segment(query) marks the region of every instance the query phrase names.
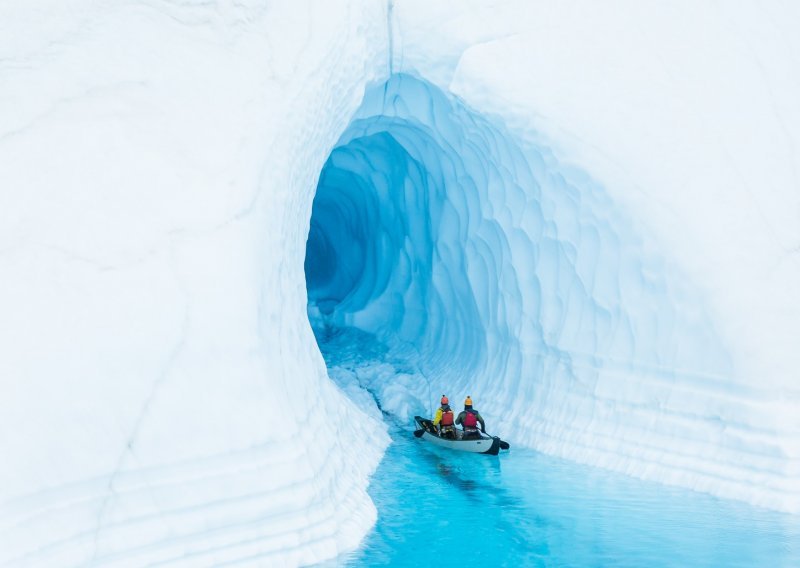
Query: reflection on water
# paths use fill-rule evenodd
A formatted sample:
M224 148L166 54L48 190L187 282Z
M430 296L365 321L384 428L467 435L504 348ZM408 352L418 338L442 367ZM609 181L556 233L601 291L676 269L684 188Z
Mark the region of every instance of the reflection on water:
M380 513L377 525L358 551L345 555L329 565L364 566L427 566L440 562L466 562L478 566L608 566L655 567L659 566L758 567L800 567L800 517L771 512L685 490L658 485L575 464L516 448L497 457L454 452L430 446L407 431L394 429L394 441L368 489Z

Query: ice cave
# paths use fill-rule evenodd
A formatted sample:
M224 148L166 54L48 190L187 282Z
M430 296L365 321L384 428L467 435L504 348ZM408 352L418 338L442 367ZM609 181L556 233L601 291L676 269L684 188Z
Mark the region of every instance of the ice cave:
M469 0L128 2L99 7L90 0L35 1L0 8L0 233L0 563L4 566L424 566L438 559L498 566L736 566L800 564L800 298L800 144L799 10L777 0L753 6L701 2L653 6ZM415 429L415 416L432 417L445 393L457 413L473 399L490 434L511 444L511 451L486 457L429 446Z

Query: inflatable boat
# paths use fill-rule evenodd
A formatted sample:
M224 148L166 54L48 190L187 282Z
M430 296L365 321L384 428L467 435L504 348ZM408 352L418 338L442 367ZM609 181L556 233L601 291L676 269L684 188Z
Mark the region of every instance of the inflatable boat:
M438 435L436 428L431 420L417 416L414 418L419 428L413 433L416 437L422 439L435 445L455 450L492 455L498 455L500 449L506 450L510 448L509 444L498 437L479 433L480 437L476 438L461 439L462 432L457 430L456 433L457 439L452 439L444 438Z

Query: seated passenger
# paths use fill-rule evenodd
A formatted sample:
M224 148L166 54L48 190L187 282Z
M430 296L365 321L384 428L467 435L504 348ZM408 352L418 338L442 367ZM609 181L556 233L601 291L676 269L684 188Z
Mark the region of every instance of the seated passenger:
M442 395L441 402L441 407L437 409L433 422L441 437L451 439L456 439L456 432L454 424L454 413L450 407L448 398L444 395Z
M476 424L480 423L482 433L486 433L484 420L480 415L478 411L473 409L471 397L467 396L465 403L464 410L458 416L455 423L462 425L463 429L462 439L474 439L481 438Z

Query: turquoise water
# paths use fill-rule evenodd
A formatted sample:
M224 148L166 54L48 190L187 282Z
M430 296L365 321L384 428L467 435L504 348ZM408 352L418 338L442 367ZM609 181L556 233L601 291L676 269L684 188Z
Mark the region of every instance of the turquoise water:
M726 567L800 567L800 518L764 510L686 490L659 485L549 457L533 451L513 448L497 457L461 454L430 446L407 431L394 428L393 441L368 490L378 509L379 520L358 551L337 559L337 566L429 566L439 562L488 566L657 567L661 566Z
M425 380L407 353L399 355L370 335L353 329L316 328L317 338L332 379L362 408L388 421L392 441L367 490L378 508L378 522L357 551L338 558L328 566L430 566L440 563L450 565L536 567L717 567L800 568L800 517L777 513L683 489L669 487L562 460L514 446L498 456L469 454L438 448L414 437L411 424L407 426L386 409L398 404L397 386L406 379Z

